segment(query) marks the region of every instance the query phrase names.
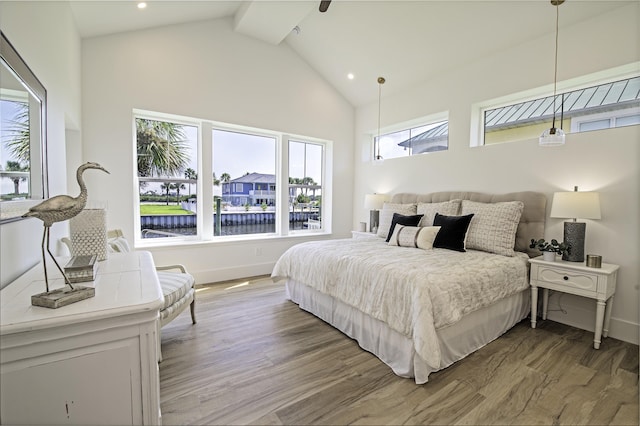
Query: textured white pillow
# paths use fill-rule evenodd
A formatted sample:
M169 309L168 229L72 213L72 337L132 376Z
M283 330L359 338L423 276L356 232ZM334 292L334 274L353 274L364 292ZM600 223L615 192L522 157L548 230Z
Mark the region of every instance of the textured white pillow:
M130 247L127 241L124 237L117 237L108 240L109 251L112 252L131 252Z
M428 250L433 248L433 243L441 227L440 226L420 227L416 227L400 225L396 225L394 232L387 244L392 246L413 247Z
M379 224L377 234L378 236L386 239L389 233L394 213L396 213L407 216L416 214L416 204L405 204L387 203L385 202L379 216Z
M524 203L520 201L503 202L493 203L480 203L467 200L462 200L462 206L461 215L474 214L469 227L466 238L466 248L480 250L506 256L514 256L515 236L523 209Z
M417 214L422 214L423 216L419 226L432 226L436 213L447 216L454 216L458 215L461 203L461 199L458 199L449 201L436 203L418 203L417 208Z

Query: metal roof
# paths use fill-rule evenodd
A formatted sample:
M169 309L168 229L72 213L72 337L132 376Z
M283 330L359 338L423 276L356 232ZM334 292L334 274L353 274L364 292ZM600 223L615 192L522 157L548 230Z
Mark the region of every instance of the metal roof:
M640 77L633 78L600 85L556 95L556 115L563 113L565 117L576 116L614 109L636 106L640 106ZM521 125L533 122L538 122L547 120L553 116L554 95L550 96L486 111L485 116L485 131L491 131Z
M629 79L613 82L556 95L556 114L564 113L565 118L615 109L640 106L640 76ZM485 130L489 131L515 127L535 122L545 121L553 117L553 95L546 97L485 111ZM439 142L448 138L448 121L397 144L406 148L412 148L414 154L445 149Z
M251 173L235 179L230 180L230 183L275 183L275 175L271 174Z
M436 151L446 149L440 142L448 139L448 120L439 125L397 144L400 146L413 149L413 154Z

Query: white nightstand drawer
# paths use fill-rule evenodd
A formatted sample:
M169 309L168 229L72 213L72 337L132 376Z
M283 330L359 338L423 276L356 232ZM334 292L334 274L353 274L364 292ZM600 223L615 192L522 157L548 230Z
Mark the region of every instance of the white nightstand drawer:
M539 271L538 280L580 289L593 292L597 291L598 277L596 274L588 274L575 271L565 270L557 268L552 268L540 267Z

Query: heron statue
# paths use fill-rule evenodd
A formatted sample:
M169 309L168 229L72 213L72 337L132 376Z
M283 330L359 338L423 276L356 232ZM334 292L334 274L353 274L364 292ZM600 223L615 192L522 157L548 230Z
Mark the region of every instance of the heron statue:
M90 169L94 169L101 170L109 174L109 172L99 164L94 162L88 162L81 165L77 170L76 175L77 181L80 187L80 193L77 197L73 197L66 195L58 195L50 198L30 208L22 217L34 217L43 221L44 227L42 242L42 258L45 278L46 290L49 293L49 287L45 255L45 247L47 252L53 260L55 264L64 277L66 283L73 289L72 285L64 272L49 249L49 241L50 229L53 223L71 219L80 213L85 207L87 200L87 188L82 176L85 170Z

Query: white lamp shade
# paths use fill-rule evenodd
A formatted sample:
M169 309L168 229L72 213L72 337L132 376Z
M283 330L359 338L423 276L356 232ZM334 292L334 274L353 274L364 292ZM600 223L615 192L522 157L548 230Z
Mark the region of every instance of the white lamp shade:
M595 192L558 192L554 193L550 217L555 218L570 218L593 219L601 219L601 214L599 193Z
M386 196L383 194L365 194L364 208L368 210L380 210L383 206L383 205L386 200Z

